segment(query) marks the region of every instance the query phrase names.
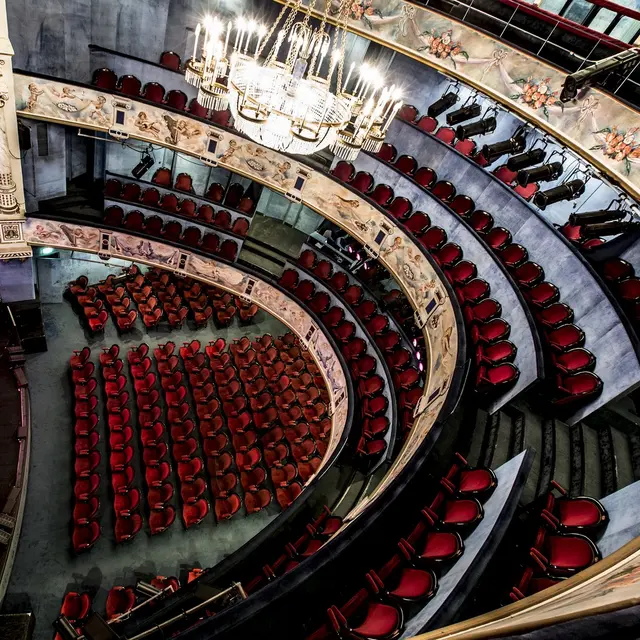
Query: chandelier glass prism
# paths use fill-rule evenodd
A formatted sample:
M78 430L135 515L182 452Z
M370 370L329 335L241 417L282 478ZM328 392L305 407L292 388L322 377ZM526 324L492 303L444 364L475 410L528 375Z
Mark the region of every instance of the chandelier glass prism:
M362 149L377 153L384 141L388 127L402 105L399 92L393 87L385 87L377 71L365 64L355 74L353 63L344 79L346 28L350 3L344 0L333 14L335 28L327 27L333 0L325 0L325 10L319 26L313 27L310 19L316 0L303 7L301 0L285 4L277 18L269 28L243 17L226 24L212 16L196 26L193 56L186 65L185 79L199 89L197 100L204 108L216 110L230 109L237 130L262 145L287 153L309 155L328 147L341 159L354 160ZM263 55L269 42L272 47Z

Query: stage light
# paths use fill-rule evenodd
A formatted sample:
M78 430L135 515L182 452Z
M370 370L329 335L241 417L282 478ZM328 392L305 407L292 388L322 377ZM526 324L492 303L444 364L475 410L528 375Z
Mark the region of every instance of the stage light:
M456 103L458 99L458 94L453 92L448 92L435 102L428 107L427 114L430 117L436 118Z
M571 225L579 225L617 221L624 219L627 215L627 212L623 210L600 210L581 213L574 213L569 216L569 221Z
M536 148L529 151L509 158L506 164L509 170L513 171L517 171L544 161L547 152L541 148Z
M481 150L481 153L486 160L490 164L503 155L509 155L522 152L525 147L526 141L523 136L515 136L507 140L483 146Z
M136 179L140 179L151 167L155 162L154 158L148 154L144 154L141 160L131 172Z
M534 195L533 202L538 207L543 210L549 205L562 201L575 199L584 193L585 184L581 179L576 179L567 182L545 191L540 191Z
M470 105L461 107L461 108L447 114L446 119L448 125L451 126L456 125L481 115L481 106L477 102Z
M78 640L85 637L78 632L77 632L74 625L63 615L61 615L55 620L54 627L62 638L65 640Z
M458 126L456 130L456 137L460 140L467 139L479 135L485 135L494 131L496 127L496 118L492 116L475 122Z
M563 166L561 162L554 162L532 168L520 170L517 175L517 181L519 185L525 187L534 182L546 182L555 180L563 174Z
M589 237L595 237L615 235L634 229L640 228L640 224L636 223L618 221L614 222L597 223L585 225L582 228L582 235Z
M576 97L579 89L593 85L606 74L608 74L619 68L620 74L623 76L630 72L633 64L640 60L640 49L635 48L622 51L614 55L596 62L588 67L566 77L560 96L561 103L568 102Z

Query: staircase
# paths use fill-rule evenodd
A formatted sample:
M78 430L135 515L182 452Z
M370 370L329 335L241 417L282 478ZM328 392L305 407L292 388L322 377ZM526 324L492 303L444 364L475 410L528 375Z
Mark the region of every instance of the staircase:
M470 418L475 421L468 446L468 459L470 464L497 467L527 448L535 450L536 455L523 495L523 503L527 504L546 491L553 478L575 495L587 495L597 498L604 497L640 479L640 427L616 413L604 409L571 427L559 419L540 417L524 400L511 403L492 415L479 408Z

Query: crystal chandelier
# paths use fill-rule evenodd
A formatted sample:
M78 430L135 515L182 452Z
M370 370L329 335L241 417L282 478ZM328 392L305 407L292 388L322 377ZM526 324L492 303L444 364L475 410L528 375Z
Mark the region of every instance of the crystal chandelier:
M326 27L332 0L325 0L325 11L319 27L314 28L309 19L317 0L312 0L307 8L302 6L302 0L295 0L284 5L278 17L269 29L243 17L226 25L216 18L209 17L196 27L193 56L186 65L185 79L199 89L197 100L205 108L216 110L230 109L237 130L264 146L280 151L294 154L309 155L328 147L341 159L354 160L362 149L375 153L380 149L389 126L402 104L394 87L386 88L375 70L363 64L357 79L352 65L343 83L347 20L350 8L349 0L343 0L336 14L337 25L332 36ZM263 58L262 52L274 35L272 47ZM321 68L328 54L327 70Z

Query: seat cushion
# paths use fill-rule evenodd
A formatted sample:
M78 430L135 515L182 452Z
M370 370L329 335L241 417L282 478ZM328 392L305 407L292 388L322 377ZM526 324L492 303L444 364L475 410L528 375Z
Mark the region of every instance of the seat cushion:
M569 569L582 569L592 564L594 560L593 552L591 547L586 540L577 537L569 536L558 536L552 535L547 537L547 544L550 564L555 567Z
M583 526L593 526L601 522L601 513L596 504L588 500L571 499L569 500L557 500L556 505L561 524L568 527Z
M448 532L428 532L426 538L424 547L420 557L425 559L440 560L455 556L459 550L459 539L455 534Z
M491 487L493 480L491 474L485 469L475 469L471 470L463 470L460 475L459 486L459 492L479 492L484 491Z
M422 597L431 592L434 586L433 574L431 572L412 568L403 568L398 584L394 590L390 592L393 596L406 599L417 599Z
M476 502L472 500L453 500L445 502L444 514L442 519L444 523L455 524L462 524L472 522L476 520L479 514L478 510L478 506Z
M353 630L358 634L372 638L379 638L384 637L392 633L398 627L400 620L396 608L385 604L374 602L368 603L368 609L366 617L363 623Z

